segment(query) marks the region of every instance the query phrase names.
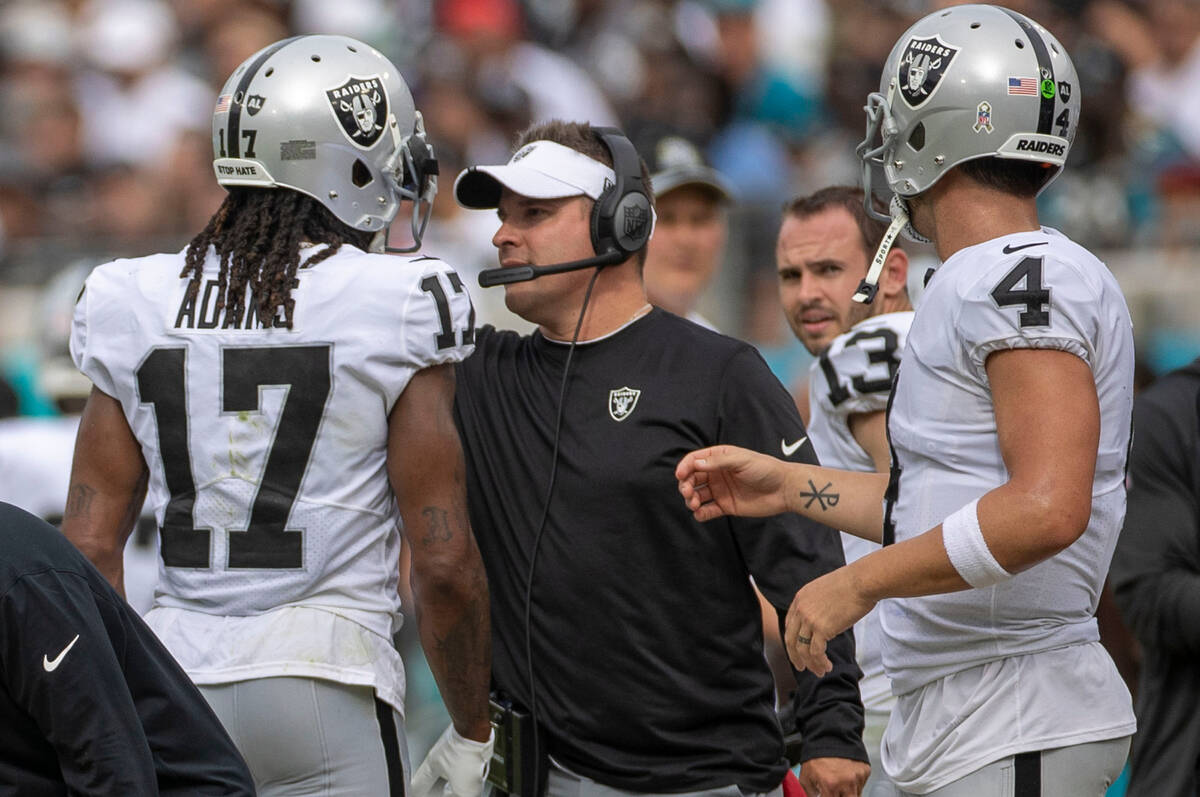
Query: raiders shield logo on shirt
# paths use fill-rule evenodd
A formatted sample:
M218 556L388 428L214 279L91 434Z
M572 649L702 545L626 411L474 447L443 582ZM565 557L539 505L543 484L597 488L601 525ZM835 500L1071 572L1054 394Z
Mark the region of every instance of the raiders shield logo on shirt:
M326 94L335 116L349 139L357 146L366 149L374 145L382 135L389 112L387 95L379 76L363 77L351 76L346 82L335 88L326 90Z
M641 393L640 389L634 389L626 386L618 389L610 390L608 407L610 416L616 421L621 422L631 415L635 408Z
M934 92L959 49L946 44L937 36L923 38L914 38L909 41L900 60L898 80L901 95L909 106L915 108L924 103Z

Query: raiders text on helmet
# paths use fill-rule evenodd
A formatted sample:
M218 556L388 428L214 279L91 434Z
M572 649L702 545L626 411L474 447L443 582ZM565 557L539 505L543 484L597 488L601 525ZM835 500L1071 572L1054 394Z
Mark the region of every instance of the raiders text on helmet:
M1080 94L1077 73L1065 49L1045 28L1019 13L991 5L962 5L932 13L914 24L896 43L885 65L879 92L869 95L867 137L858 148L869 189L871 164L881 165L892 192L902 197L923 193L952 167L972 159L990 156L1047 163L1047 185L1064 165L1080 115Z
M395 65L373 47L346 36L316 35L288 38L260 50L241 64L221 89L213 115L214 172L221 186L287 187L315 198L344 223L358 230L386 231L404 198L418 203L413 218L413 237L419 243L436 187L436 165L409 90Z

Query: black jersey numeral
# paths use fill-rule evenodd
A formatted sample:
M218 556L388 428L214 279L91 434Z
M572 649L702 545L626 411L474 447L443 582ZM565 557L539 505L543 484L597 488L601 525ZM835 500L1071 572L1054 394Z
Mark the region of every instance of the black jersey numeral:
M302 532L285 528L309 461L331 387L329 345L231 348L223 351L224 386L221 406L224 412L261 412L261 388L269 386L287 386L274 440L270 447L259 488L252 505L248 526L245 530L230 529L228 563L229 568L302 568Z
M441 281L435 273L424 277L419 286L433 297L436 305L440 323L440 332L435 336L436 346L439 350L454 347L460 336L453 327L448 299ZM470 310L467 329L461 332L461 345L474 343L476 313L468 293L467 298L470 306ZM450 271L447 275L454 293L464 293L466 287L455 271Z
M1019 315L1020 327L1039 326L1048 326L1050 322L1049 304L1050 300L1050 290L1042 285L1043 257L1025 257L1000 281L990 294L998 307L1021 306L1025 308ZM1024 282L1024 288L1017 289L1018 284Z
M842 386L840 379L833 365L828 356L828 349L819 356L819 365L823 372L830 387L828 397L832 405L836 407L850 397L850 392Z
M287 391L246 529L229 529L228 568L302 568L302 532L285 528L309 461L331 387L329 345L227 348L222 352L222 413L261 413L262 387L285 387ZM136 371L140 400L153 406L169 498L164 516L161 550L165 566L203 568L211 566L211 529L194 526L195 479L190 464L185 347L154 349Z
M136 373L140 402L152 404L155 416L159 446L166 484L170 497L165 509L161 530L161 554L165 565L173 567L206 568L210 566L211 528L195 528L193 517L195 497L195 484L190 462L187 406L185 384L186 348L156 348L144 359Z
M897 356L898 336L892 329L882 328L874 330L859 332L847 340L846 345L859 345L867 354L868 370L852 378L851 383L859 393L885 392L890 390L900 362ZM876 378L868 379L868 375L873 375L871 369L875 366L885 366L886 376L876 368Z
M857 345L867 353L868 370L862 374L852 377L851 384L860 394L887 391L891 389L893 379L899 366L898 350L898 335L892 330L887 328L858 332L846 341L845 347ZM819 357L819 364L830 386L829 399L832 405L837 406L851 397L850 391L841 384L840 379L829 357L828 350ZM871 369L878 366L884 366L887 375L877 369L873 374Z

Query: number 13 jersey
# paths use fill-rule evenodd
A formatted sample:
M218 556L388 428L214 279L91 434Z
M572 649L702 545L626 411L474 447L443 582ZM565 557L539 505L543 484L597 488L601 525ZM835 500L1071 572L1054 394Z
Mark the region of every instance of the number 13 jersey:
M119 401L149 467L148 501L158 520L162 539L159 584L148 621L198 684L274 675L294 675L373 685L387 703L403 703L403 671L391 641L400 624L398 582L400 518L386 469L389 412L415 371L464 359L473 349L474 312L462 281L445 263L430 257L397 258L345 247L311 268L300 267L292 287L291 330L284 325L284 312L266 326L244 305L217 310L221 291L215 253L210 248L198 294L189 300L182 253L115 261L94 269L77 304L70 347L77 365L99 389ZM319 247L302 249L302 262Z

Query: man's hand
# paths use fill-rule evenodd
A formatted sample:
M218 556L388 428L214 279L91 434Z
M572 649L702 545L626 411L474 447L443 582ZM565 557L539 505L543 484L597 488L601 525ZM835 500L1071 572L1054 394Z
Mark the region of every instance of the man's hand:
M848 759L834 758L816 758L803 762L800 769L799 780L808 797L859 797L870 773L870 767L867 763Z
M820 677L832 671L832 665L825 652L828 640L850 627L868 613L876 602L863 594L853 570L847 565L808 583L796 593L787 613L785 631L785 644L791 661L798 670L808 670Z
M434 787L440 780L445 784L441 794L445 797L481 797L494 745L494 731L490 732L487 742L480 742L464 738L450 725L434 745L412 778L410 794L414 797L435 797Z
M705 521L727 515L754 517L772 516L787 511L784 490L787 464L772 457L734 446L721 445L691 452L681 460L676 470L680 493L698 521Z

